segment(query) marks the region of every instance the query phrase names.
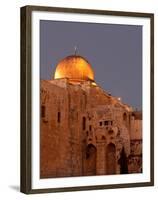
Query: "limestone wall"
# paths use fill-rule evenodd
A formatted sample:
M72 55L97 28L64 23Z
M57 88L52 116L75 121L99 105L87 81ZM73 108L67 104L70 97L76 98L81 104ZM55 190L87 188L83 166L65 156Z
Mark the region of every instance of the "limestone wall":
M130 156L136 156L135 143L134 139L141 139L141 123L138 119L138 115L134 118L131 113L131 108L121 102L108 94L95 84L88 81L81 83L75 84L67 79L60 79L62 80L41 81L41 129L40 133L41 137L40 150L41 178L48 177L80 176L83 175L96 175L116 173L121 173L126 172L126 162L128 162L127 158L134 159ZM131 173L134 161L129 159ZM134 170L138 172L138 167Z

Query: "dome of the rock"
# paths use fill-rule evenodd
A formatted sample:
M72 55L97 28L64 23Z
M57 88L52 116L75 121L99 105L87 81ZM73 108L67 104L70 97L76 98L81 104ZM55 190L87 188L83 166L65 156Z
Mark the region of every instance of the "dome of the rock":
M68 78L72 80L94 80L94 73L90 64L86 59L81 56L77 55L72 55L63 59L57 64L54 76L55 79L64 78Z

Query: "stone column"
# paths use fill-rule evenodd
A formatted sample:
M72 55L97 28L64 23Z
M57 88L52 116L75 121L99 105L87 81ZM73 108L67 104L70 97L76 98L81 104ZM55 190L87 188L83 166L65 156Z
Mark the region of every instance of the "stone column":
M105 175L106 173L106 160L105 157L106 159L106 154L105 150L106 152L105 148L106 150L105 146L106 146L105 142L97 142L96 148L97 146L97 151L96 166L96 175Z

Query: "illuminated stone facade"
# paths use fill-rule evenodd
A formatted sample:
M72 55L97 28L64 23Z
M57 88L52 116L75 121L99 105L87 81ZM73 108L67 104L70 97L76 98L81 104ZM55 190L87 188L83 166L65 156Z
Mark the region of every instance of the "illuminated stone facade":
M93 175L117 174L136 173L140 173L142 169L142 119L141 112L134 112L131 107L122 103L120 98L114 97L107 93L91 79L83 77L81 72L81 76L76 78L72 77L58 77L58 79L50 80L41 80L41 112L40 159L40 174L41 178L54 177L78 176Z

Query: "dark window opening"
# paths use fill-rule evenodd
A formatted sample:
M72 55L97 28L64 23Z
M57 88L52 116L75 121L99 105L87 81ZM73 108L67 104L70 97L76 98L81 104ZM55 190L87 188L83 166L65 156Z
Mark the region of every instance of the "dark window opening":
M105 136L102 136L102 140L105 140L106 139Z
M108 121L104 121L104 125L108 125Z
M127 158L124 147L123 147L121 152L120 155L120 160L119 158L118 162L120 165L120 174L128 174L128 169Z
M41 107L41 117L44 118L45 116L45 106L43 104Z
M113 121L111 121L111 125L113 125Z
M123 120L126 121L127 119L127 114L125 112L123 115Z
M91 144L89 144L86 149L86 153L85 158L86 156L84 171L84 175L93 176L91 175L96 175L96 160L97 162L96 158L97 152L95 151L97 151L95 147L96 146L94 146Z
M89 128L90 132L92 130L92 126L90 124Z
M58 123L62 122L61 121L61 114L62 113L58 112L57 119Z
M99 122L99 125L102 126L102 122L103 121Z
M86 118L84 117L83 116L82 125L83 130L87 129L86 128Z
M108 132L109 134L113 134L114 133L113 130L109 130Z

